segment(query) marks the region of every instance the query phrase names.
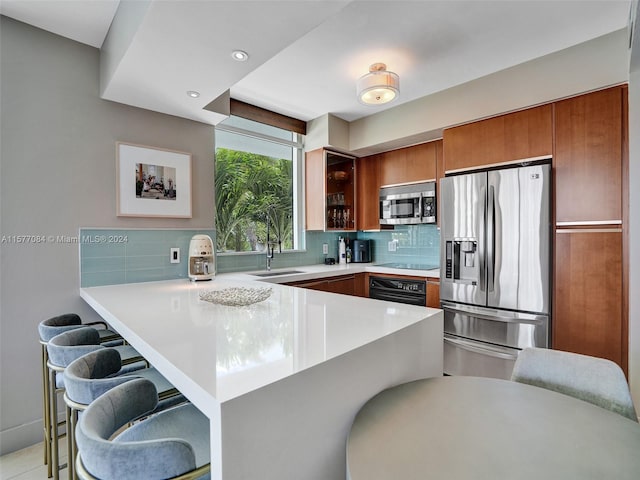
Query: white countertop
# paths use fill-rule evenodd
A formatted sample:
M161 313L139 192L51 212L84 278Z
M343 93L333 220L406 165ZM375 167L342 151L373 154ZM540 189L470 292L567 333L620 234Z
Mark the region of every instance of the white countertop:
M271 273L275 275L271 277L257 277L252 273L264 274L269 273L265 270L249 272L235 272L219 274L216 278L228 278L250 280L258 280L271 283L285 283L299 281L310 280L359 273L373 273L423 277L440 279L440 269L427 270L405 269L384 267L369 263L350 263L348 264L325 265L321 264L296 267L272 268ZM300 273L282 275L278 275L278 272L286 272L289 271L295 271Z
M206 414L213 415L212 400L222 403L346 353L431 317L436 317L440 310L304 289L260 281L248 273L219 274L213 281L193 282L184 279L167 281L83 288L80 292L83 299L90 305ZM235 307L212 304L199 299L199 291L238 286L251 287L271 286L274 292L267 300L250 306ZM268 281L285 282L368 271L382 273L392 270L365 264L350 264L345 266L316 266L291 268L305 273L274 277Z

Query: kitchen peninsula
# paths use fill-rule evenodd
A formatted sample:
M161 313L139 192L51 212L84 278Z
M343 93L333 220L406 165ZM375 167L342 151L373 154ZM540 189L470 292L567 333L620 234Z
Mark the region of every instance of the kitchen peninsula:
M80 296L120 333L210 419L211 437L212 478L217 480L264 479L292 479L319 480L344 479L346 469L345 448L348 432L356 412L370 398L385 388L415 379L442 375L443 318L440 310L335 294L252 280L249 275L228 275L218 276L214 281L194 283L180 280L81 288ZM273 290L268 300L248 306L232 307L201 301L198 295L204 291L234 287L267 287Z

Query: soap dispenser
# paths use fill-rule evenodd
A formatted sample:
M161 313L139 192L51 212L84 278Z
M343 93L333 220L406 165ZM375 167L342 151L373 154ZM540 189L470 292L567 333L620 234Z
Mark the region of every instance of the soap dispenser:
M343 237L339 237L339 264L346 264L346 245Z

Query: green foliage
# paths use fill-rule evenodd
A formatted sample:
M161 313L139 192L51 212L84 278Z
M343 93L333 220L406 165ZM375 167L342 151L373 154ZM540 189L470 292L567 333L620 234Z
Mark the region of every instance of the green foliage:
M265 246L268 220L270 230L270 241L282 244L282 249L293 249L293 225L292 216L293 204L292 161L273 158L251 153L219 148L216 152L215 187L216 197L216 246L218 251L256 251L259 245Z

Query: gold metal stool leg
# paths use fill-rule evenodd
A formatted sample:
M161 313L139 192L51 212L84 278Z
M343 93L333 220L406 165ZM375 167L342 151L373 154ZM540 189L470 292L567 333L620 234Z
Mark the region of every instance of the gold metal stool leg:
M50 409L51 403L49 383L49 378L48 357L46 343L42 343L42 355L43 369L42 373L43 379L43 423L44 445L44 462L47 466L48 479L52 477L51 446L52 433Z
M59 438L66 435L59 433L60 426L65 425L66 427L66 422L58 422L58 414L57 410L58 406L58 395L65 389L56 387L56 377L59 372L56 371L57 367L48 364L49 370L49 386L51 394L50 415L51 413L50 419L52 436L51 463L52 476L55 480L59 480L59 471L67 466L67 464L60 464Z

